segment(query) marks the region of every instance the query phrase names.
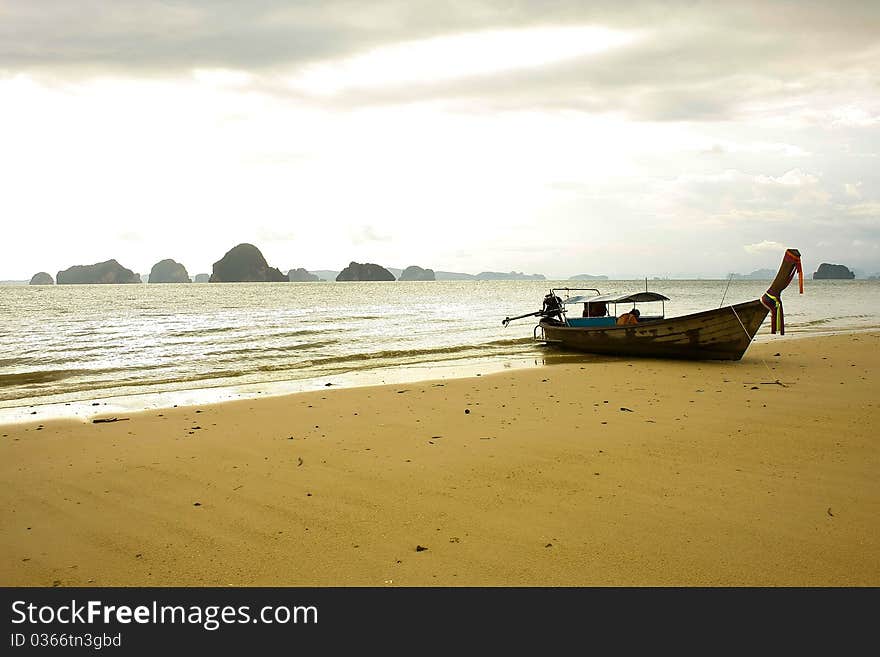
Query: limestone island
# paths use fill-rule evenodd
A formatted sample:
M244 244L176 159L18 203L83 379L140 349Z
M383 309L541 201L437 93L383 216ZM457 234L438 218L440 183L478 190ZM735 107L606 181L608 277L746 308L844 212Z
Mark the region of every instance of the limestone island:
M442 281L447 280L475 280L475 276L473 274L457 272L437 271L435 273L436 280Z
M311 273L318 276L320 280L330 282L334 281L340 272L337 270L311 270L310 274Z
M757 269L748 274L730 273L728 277L737 280L772 280L775 275L775 271L770 269Z
M153 266L149 275L148 283L190 283L191 281L186 269L183 265L171 259L164 259Z
M395 281L394 275L384 267L373 263L367 263L363 264L352 261L349 265L338 274L335 281Z
M39 272L30 279L29 285L53 285L55 281L49 273L45 272Z
M213 264L213 272L209 279L209 283L228 282L287 282L287 278L278 268L270 267L259 249L251 244L243 243L234 247L229 251L218 261Z
M288 280L291 282L317 282L322 280L320 277L307 271L303 268L298 268L289 270L288 275Z
M813 273L813 280L833 279L838 280L850 280L855 278L855 274L847 267L843 265L823 263L821 263L817 271Z
M56 278L57 284L121 284L142 283L140 275L120 265L114 258L107 261L90 265L77 265L58 272Z
M546 280L544 275L540 274L525 274L521 272L512 271L508 273L496 272L487 271L479 273L474 277L478 280Z
M210 275L206 273L200 273L195 275L192 279L194 283L208 283L210 279Z
M578 275L571 276L569 280L608 280L608 277L605 275L578 274Z
M408 267L402 271L398 279L400 281L436 281L436 276L434 270L430 269L424 269L418 266L413 265Z

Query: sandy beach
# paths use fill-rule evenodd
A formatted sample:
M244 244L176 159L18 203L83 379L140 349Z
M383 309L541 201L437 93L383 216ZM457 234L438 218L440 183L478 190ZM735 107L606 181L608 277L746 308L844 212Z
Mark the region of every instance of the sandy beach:
M5 501L0 512L0 584L18 586L633 586L880 586L880 412L875 375L880 368L880 331L755 343L741 362L609 361L553 365L462 379L362 388L333 388L287 396L122 415L107 423L41 419L0 428L0 472Z

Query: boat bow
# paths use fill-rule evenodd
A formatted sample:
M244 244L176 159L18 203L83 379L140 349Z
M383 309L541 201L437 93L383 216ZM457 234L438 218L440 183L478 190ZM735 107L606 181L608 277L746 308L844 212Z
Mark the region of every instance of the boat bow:
M760 302L771 314L771 332L776 335L777 331L784 336L784 313L782 301L782 291L786 289L793 279L796 271L799 277L799 292L803 295L803 271L800 252L796 249L787 249L785 253L779 270L772 284L761 298Z

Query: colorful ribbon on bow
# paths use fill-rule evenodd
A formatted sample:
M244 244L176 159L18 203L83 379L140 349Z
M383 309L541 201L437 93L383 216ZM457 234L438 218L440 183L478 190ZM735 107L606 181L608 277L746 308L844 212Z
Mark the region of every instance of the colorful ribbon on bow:
M776 335L777 331L784 336L784 313L781 295L782 291L790 284L796 271L799 277L799 292L803 295L803 270L799 251L792 249L787 249L783 261L783 265L773 283L760 300L763 306L767 308L771 315L771 332ZM785 272L785 263L789 263L789 271Z
M772 334L777 334L777 327L781 335L784 335L784 315L781 297L772 296L769 291L762 296L760 300L763 306L769 310L771 317L771 330Z

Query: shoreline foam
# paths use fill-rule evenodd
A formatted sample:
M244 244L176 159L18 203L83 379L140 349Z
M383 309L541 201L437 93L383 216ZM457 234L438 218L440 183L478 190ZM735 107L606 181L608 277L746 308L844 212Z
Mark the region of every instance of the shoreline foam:
M273 380L254 383L222 385L153 392L136 392L126 395L102 395L102 390L95 390L95 394L80 400L51 402L40 401L11 406L0 406L0 425L27 422L36 420L75 419L87 421L96 416L109 413L128 413L186 406L282 396L323 389L327 387L343 388L400 384L473 377L504 371L546 366L567 362L593 363L617 359L612 357L548 350L531 357L481 357L425 364L401 365L336 373L323 373L317 376L290 380ZM795 328L783 336L760 333L756 336L750 349L755 345L837 335L869 333L880 330L880 327L845 327L831 330L802 330Z

